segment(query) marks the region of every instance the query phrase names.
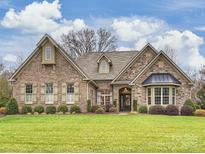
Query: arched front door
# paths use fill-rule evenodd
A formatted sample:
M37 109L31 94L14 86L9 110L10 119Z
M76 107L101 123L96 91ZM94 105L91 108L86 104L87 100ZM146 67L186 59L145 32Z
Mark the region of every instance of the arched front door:
M119 95L120 99L119 97L120 102L119 107L120 107L120 111L129 112L131 111L131 89L126 87L125 88L121 88L119 91Z

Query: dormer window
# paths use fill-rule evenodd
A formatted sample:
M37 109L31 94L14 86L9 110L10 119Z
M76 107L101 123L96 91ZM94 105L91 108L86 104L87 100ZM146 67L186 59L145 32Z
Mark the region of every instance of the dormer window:
M101 60L99 64L99 73L109 73L109 63L104 59L105 60Z
M52 48L50 46L46 46L48 47L45 47L45 53L44 51L45 55L45 60L49 60L47 61L52 60Z

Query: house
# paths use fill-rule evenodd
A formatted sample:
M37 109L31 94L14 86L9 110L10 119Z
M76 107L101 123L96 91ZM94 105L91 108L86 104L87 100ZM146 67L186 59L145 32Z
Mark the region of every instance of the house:
M48 105L55 105L66 104L69 106L75 104L79 105L82 111L86 113L87 104L87 100L91 100L92 105L105 105L112 104L115 100L118 111L126 111L128 112L133 110L133 101L136 100L139 105L149 105L159 104L163 105L174 104L181 107L185 101L191 97L191 90L193 83L191 79L162 51L158 52L149 44L145 45L140 51L110 52L99 53L95 52L86 53L75 60L72 59L47 33L37 44L37 47L19 68L15 72L10 79L13 89L13 95L17 100L20 107L26 104L31 104L33 107L39 105L47 106Z

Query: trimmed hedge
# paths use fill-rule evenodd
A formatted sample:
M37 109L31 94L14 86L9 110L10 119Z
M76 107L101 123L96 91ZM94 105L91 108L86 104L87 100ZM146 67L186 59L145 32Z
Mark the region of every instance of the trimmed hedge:
M164 107L160 105L153 105L155 106L150 106L149 109L149 114L165 114L165 111L166 113L165 107Z
M205 102L199 102L197 103L200 107L200 108L205 110Z
M117 107L117 101L115 99L113 102L114 107Z
M68 107L65 105L59 105L57 111L60 112L64 113L64 115L67 111L68 113Z
M147 106L140 106L138 110L139 113L146 113L147 115L148 110Z
M181 115L184 115L189 116L193 115L194 110L193 107L187 105L183 105L185 106L182 106L181 111Z
M87 112L92 112L92 109L91 100L87 100Z
M34 109L34 112L40 113L40 114L44 112L44 107L39 105L40 106L36 106Z
M196 116L205 116L205 110L201 109L199 109L195 111L194 114Z
M32 107L27 105L24 105L22 108L21 113L23 114L32 113Z
M196 108L197 110L197 107L195 103L193 103L191 99L189 99L185 101L184 106L187 106L185 105L190 106L191 106L195 112Z
M15 98L11 98L6 105L6 114L10 115L13 114L17 114L19 112L18 107L18 106L17 102Z
M97 114L104 114L105 112L105 110L101 107L100 107L94 112Z
M166 109L166 115L179 115L179 108L178 110L177 106L173 105L167 105L165 111Z
M133 110L136 111L137 111L137 107L138 103L137 105L137 100L133 100Z
M51 105L49 106L47 106L46 109L46 113L49 114L55 114L56 112L56 107Z
M79 106L77 105L72 105L70 109L70 113L81 113L81 110Z

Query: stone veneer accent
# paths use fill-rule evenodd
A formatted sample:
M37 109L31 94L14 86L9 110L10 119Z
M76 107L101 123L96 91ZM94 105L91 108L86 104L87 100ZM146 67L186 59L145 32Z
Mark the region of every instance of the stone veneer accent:
M135 85L134 87L133 85L134 94L135 94L133 99L137 99L139 104L142 105L147 105L146 100L146 88L141 85L143 84L141 84L147 77L153 73L170 73L177 79L181 82L181 84L180 86L176 88L176 105L180 107L181 107L186 100L190 98L191 98L191 86L189 85L189 81L178 71L173 67L172 67L171 63L166 60L164 56L161 55L155 64L150 68L142 75L136 80Z

